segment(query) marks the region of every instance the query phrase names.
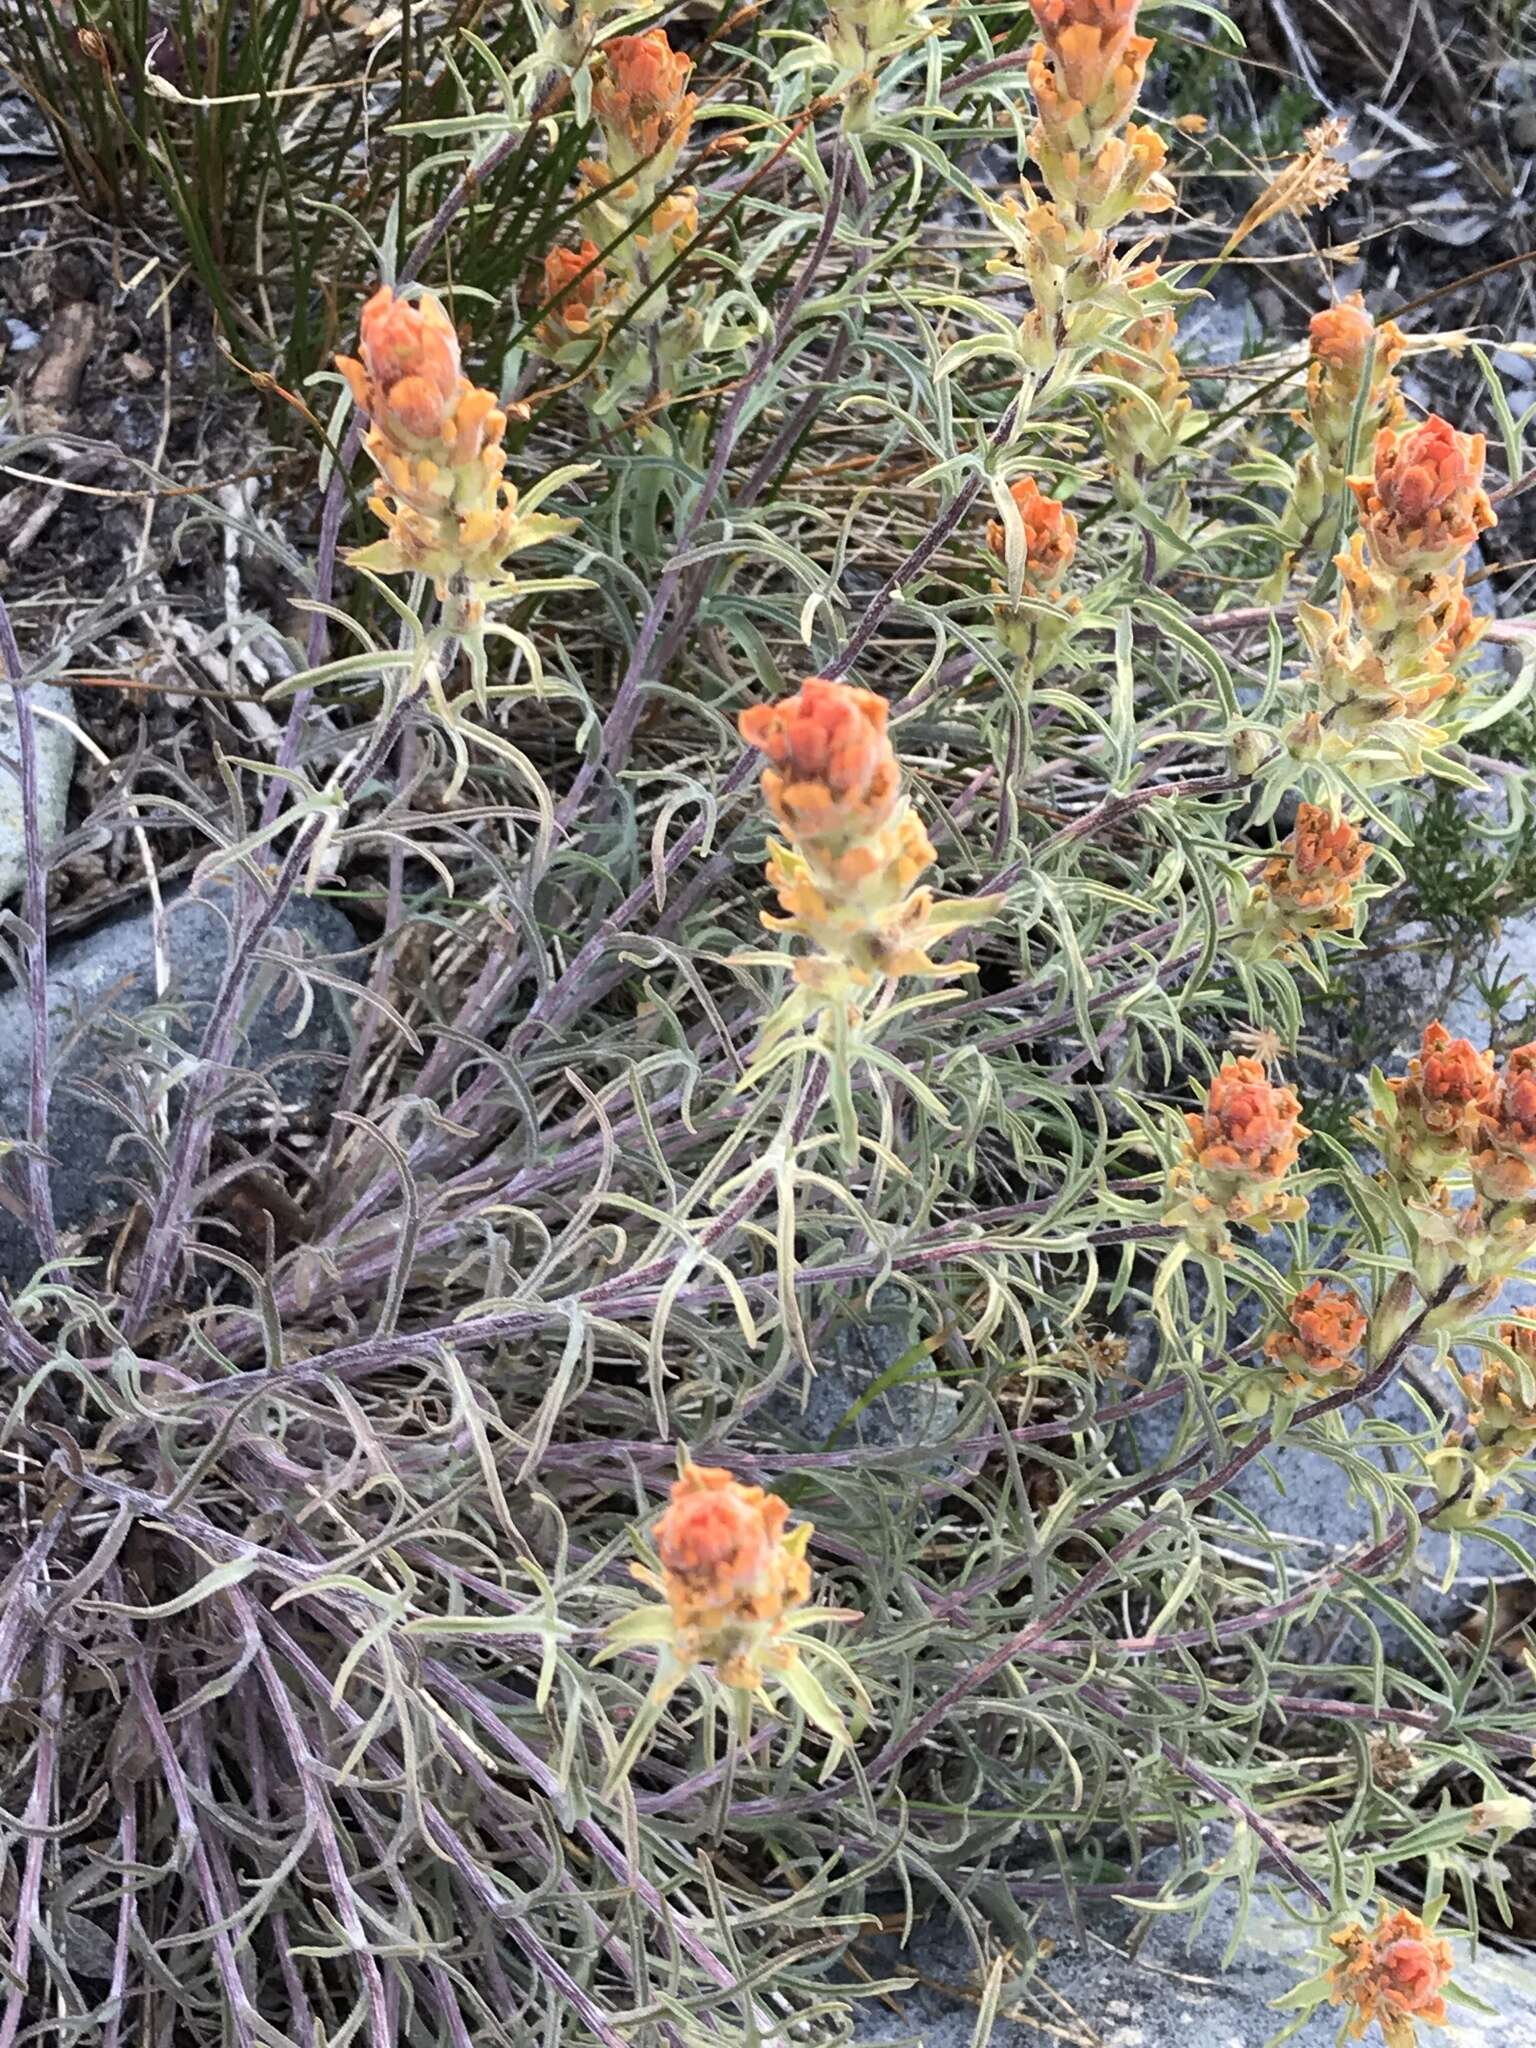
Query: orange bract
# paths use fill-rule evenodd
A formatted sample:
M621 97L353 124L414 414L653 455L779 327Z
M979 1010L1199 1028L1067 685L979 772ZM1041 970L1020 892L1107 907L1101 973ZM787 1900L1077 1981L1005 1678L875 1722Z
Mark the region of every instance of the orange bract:
M555 247L545 255L542 288L545 302L558 300L539 328L539 337L546 347L553 349L590 334L593 313L607 289L607 278L603 266L594 262L599 252L595 243L585 239L578 249Z
M397 299L386 284L365 303L360 320L360 358L336 358L360 409L393 437L411 443L427 444L440 437L463 384L456 333L441 304L428 293L416 304Z
M1010 495L1023 523L1025 543L1025 588L1038 593L1051 592L1061 583L1075 556L1078 526L1074 515L1058 501L1043 494L1033 476L1024 476L1010 485ZM1007 527L1000 518L987 523L987 545L998 561L1007 561Z
M1510 1052L1481 1126L1481 1141L1474 1151L1471 1163L1473 1183L1488 1202L1525 1201L1536 1195L1536 1042Z
M623 160L615 168L621 173L665 151L668 158L674 158L687 137L697 100L685 90L693 59L673 50L664 29L657 27L638 35L613 38L602 46L602 62L592 90L593 111L612 153Z
M1294 1297L1286 1310L1288 1328L1269 1335L1264 1350L1271 1361L1287 1370L1289 1385L1298 1386L1335 1377L1352 1384L1360 1376L1356 1356L1366 1334L1369 1322L1352 1290L1316 1279Z
M1031 0L1035 19L1069 97L1083 105L1093 104L1129 50L1137 12L1137 0ZM1142 63L1152 47L1151 39L1136 38L1145 44Z
M1444 1137L1475 1136L1480 1126L1482 1111L1491 1104L1496 1085L1494 1062L1487 1051L1476 1049L1467 1038L1453 1038L1443 1023L1436 1019L1424 1028L1420 1053L1410 1060L1408 1074L1389 1083L1400 1107L1416 1111L1430 1131Z
M1468 550L1480 532L1496 522L1482 483L1486 441L1481 434L1461 435L1442 418L1434 414L1424 422L1399 434L1385 429L1376 440L1372 476L1351 480L1373 554L1390 568L1446 566Z
M814 842L868 838L891 817L899 797L899 769L886 729L888 705L878 694L819 677L807 678L796 695L771 706L754 706L739 714L739 728L743 741L767 754L770 764L761 777L765 798L779 823L795 839Z
M1280 1178L1296 1163L1304 1130L1300 1122L1300 1102L1292 1089L1271 1083L1260 1061L1250 1057L1227 1059L1212 1080L1203 1113L1186 1112L1191 1157L1204 1171L1265 1180Z
M1402 1908L1380 1914L1376 1928L1369 1934L1358 1921L1330 1937L1340 1956L1329 1972L1331 2003L1352 2008L1346 2028L1351 2039L1363 2038L1373 2021L1378 2022L1387 2048L1416 2048L1416 2021L1439 2027L1446 2021L1446 2005L1442 1993L1455 1967L1449 1943L1428 1931L1419 1917Z
M654 1538L662 1569L661 1586L679 1630L694 1632L689 1649L701 1655L740 1656L743 1648L731 1633L751 1624L776 1624L809 1597L810 1577L800 1544L787 1543L788 1506L780 1497L738 1482L728 1470L689 1463L672 1486L670 1504L656 1523Z
M1374 336L1376 367L1391 369L1401 357L1406 343L1401 331L1393 320L1377 325L1365 307L1362 294L1357 292L1346 299L1311 316L1309 324L1309 349L1312 362L1331 368L1352 371L1357 379Z
M1298 807L1296 822L1289 839L1265 865L1261 879L1271 898L1283 911L1310 925L1342 930L1353 921L1352 888L1361 879L1373 849L1351 822L1335 818L1327 808L1302 802Z

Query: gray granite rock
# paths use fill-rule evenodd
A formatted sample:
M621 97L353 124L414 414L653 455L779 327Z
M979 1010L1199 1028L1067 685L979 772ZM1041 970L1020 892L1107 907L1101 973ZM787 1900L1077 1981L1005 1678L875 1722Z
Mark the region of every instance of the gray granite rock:
M48 1134L55 1216L60 1231L75 1231L126 1208L146 1167L152 1101L166 1089L181 1053L198 1043L228 957L229 932L222 890L183 897L169 905L164 919L168 988L157 995L152 923L147 913L121 919L55 949L49 960L49 1027L53 1082ZM328 904L302 899L290 905L266 944L248 996L237 1053L218 1112L222 1128L254 1129L308 1114L342 1064L350 1039L348 1004L336 989L294 970L302 961L323 962L330 980L360 978L359 942L347 918ZM24 1139L28 1128L30 1013L25 991L12 985L0 993L0 1145ZM0 1206L0 1278L13 1285L29 1277L38 1263L31 1230ZM24 1184L14 1157L6 1181L12 1191Z
M1242 1510L1257 1518L1270 1538L1284 1538L1291 1575L1315 1572L1371 1540L1377 1529L1368 1481L1356 1482L1345 1464L1327 1454L1288 1443L1245 1467L1212 1510L1234 1524L1227 1548L1265 1555L1250 1539ZM1406 1570L1387 1583L1387 1590L1440 1635L1482 1602L1488 1582L1520 1581L1523 1576L1509 1554L1480 1535L1464 1534L1457 1545L1449 1534L1425 1528ZM1370 1404L1372 1417L1423 1435L1431 1426L1424 1411L1428 1400L1459 1418L1462 1405L1448 1373L1438 1372L1424 1379L1424 1396L1417 1398L1413 1385L1398 1379ZM1149 1467L1173 1457L1180 1424L1177 1402L1141 1416L1135 1435L1135 1466ZM1499 1486L1511 1510L1492 1525L1528 1548L1536 1547L1536 1527L1517 1520L1517 1512L1536 1513L1536 1494L1511 1472ZM1381 1471L1391 1458L1402 1469L1404 1454L1365 1444L1356 1431L1350 1454ZM1410 1655L1404 1634L1393 1621L1376 1614L1391 1655ZM1348 1658L1348 1638L1334 1644L1331 1633L1315 1639L1318 1650ZM1192 1412L1186 1450L1200 1443L1199 1425ZM1331 1625L1336 1629L1348 1619L1341 1608Z
M73 717L73 698L67 687L39 684L32 689L38 786L38 821L41 839L45 849L62 835L77 744L72 732L49 717L35 715L38 709ZM25 842L13 691L0 683L0 902L13 897L23 888L26 875Z
M1272 2006L1312 1972L1306 1935L1270 1904L1255 1901L1244 1939L1229 1965L1225 1956L1235 1928L1236 1900L1223 1892L1193 1936L1185 1917L1139 1916L1119 1905L1096 1902L1084 1908L1085 1945L1064 1913L1049 1912L1035 1930L1045 1953L1031 1977L1020 1971L1006 1987L988 2048L992 2048L1262 2048L1293 2016ZM857 2007L852 2038L870 2048L974 2048L977 2027L976 1952L953 1924L919 1926L905 1955L885 1944L877 1956L883 1972L915 1971L920 1981L884 2001ZM1536 1970L1525 1960L1484 1949L1475 1962L1459 1940L1457 1983L1497 2012L1496 2018L1453 2006L1449 2027L1423 2032L1423 2048L1536 2048ZM1341 2015L1325 2005L1291 2038L1294 2048L1335 2048ZM1126 1947L1140 1925L1147 1935L1132 1961Z
M873 1315L859 1310L835 1324L817 1359L817 1372L801 1394L780 1393L767 1407L764 1419L797 1442L820 1448L834 1438L840 1446L864 1445L882 1449L939 1446L954 1434L962 1399L956 1388L934 1376L934 1361L925 1353L910 1361L910 1369L894 1372L909 1356L919 1337L904 1294L893 1288L880 1297ZM886 1373L894 1373L891 1384L874 1391Z

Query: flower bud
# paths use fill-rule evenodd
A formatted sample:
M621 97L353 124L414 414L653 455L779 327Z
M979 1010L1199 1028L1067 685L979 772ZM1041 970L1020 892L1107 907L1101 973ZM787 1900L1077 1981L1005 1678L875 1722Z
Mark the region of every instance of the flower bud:
M1272 1333L1265 1342L1265 1357L1287 1374L1286 1384L1294 1388L1311 1387L1321 1391L1355 1385L1362 1376L1358 1356L1368 1329L1368 1320L1352 1290L1315 1279L1293 1298L1286 1311L1287 1327Z

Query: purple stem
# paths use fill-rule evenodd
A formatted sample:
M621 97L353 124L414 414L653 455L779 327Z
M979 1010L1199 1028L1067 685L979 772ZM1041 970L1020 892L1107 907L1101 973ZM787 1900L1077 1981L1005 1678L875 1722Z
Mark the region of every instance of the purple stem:
M1295 1885L1325 1909L1331 1905L1330 1894L1297 1859L1277 1831L1237 1793L1156 1730L1149 1731L1163 1757L1179 1773L1238 1818L1266 1845L1275 1861ZM1141 1722L1098 1686L1084 1683L1077 1695L1126 1728L1141 1728Z
M211 1134L215 1099L223 1086L231 1057L240 1008L259 947L272 931L303 876L310 856L332 815L328 809L298 828L266 900L249 925L234 938L186 1088L165 1178L141 1255L137 1285L123 1325L130 1342L141 1333L158 1301L179 1251L184 1248L184 1227L194 1179ZM338 776L338 797L343 804L375 775L392 750L414 698L407 696L380 722L346 774Z
M40 836L36 726L30 692L8 610L0 597L0 664L11 688L17 732L26 873L24 907L26 930L23 948L29 1015L28 1151L25 1164L31 1227L45 1266L51 1267L60 1255L48 1166L49 1060L46 859Z
M670 561L653 596L604 727L602 759L615 779L625 764L639 716L646 664L684 573L682 558L694 543L721 486L749 400L782 351L801 306L830 247L840 217L850 161L850 151L840 146L834 154L831 186L820 231L808 257L784 299L771 331L735 391L717 430L710 466ZM568 816L578 807L596 771L596 757L589 757L578 773L563 807Z

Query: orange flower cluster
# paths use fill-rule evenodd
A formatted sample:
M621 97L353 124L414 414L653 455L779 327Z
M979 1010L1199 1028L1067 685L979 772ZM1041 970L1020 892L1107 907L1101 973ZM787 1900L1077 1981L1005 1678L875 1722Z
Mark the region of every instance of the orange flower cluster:
M1191 1155L1203 1173L1252 1181L1270 1181L1283 1177L1297 1161L1302 1131L1299 1100L1292 1089L1271 1083L1260 1060L1250 1057L1227 1058L1212 1080L1203 1112L1186 1112Z
M1404 407L1394 374L1407 342L1396 322L1374 323L1359 292L1311 316L1307 388L1307 418L1332 475L1347 460L1354 419L1368 360L1371 366L1370 390L1362 420L1362 446L1371 446L1378 431L1396 424Z
M1357 1357L1368 1330L1368 1319L1352 1289L1330 1285L1319 1279L1312 1281L1292 1299L1286 1311L1288 1327L1270 1334L1265 1343L1266 1357L1287 1376L1284 1384L1295 1389L1324 1383L1352 1387L1362 1376Z
M887 730L889 706L877 693L811 676L794 696L773 705L752 706L739 716L742 739L769 757L761 779L765 799L784 832L794 840L826 846L834 857L873 838L894 813L900 794L900 771Z
M571 343L590 343L597 338L600 320L610 294L606 270L595 260L599 254L596 244L587 238L577 249L556 246L546 254L541 292L546 303L557 301L541 323L536 337L543 351L552 358Z
M790 844L773 846L766 871L785 916L762 913L764 926L812 938L821 954L796 961L796 979L806 988L867 987L880 978L911 974L940 979L975 970L965 963L939 967L926 950L937 939L991 914L1000 899L982 899L970 905L940 903L916 881L936 857L927 833L900 789L900 771L887 731L888 705L874 692L811 676L794 696L775 705L750 707L738 718L741 737L769 757L762 779L764 798Z
M737 1481L727 1469L687 1464L672 1486L670 1503L655 1526L654 1538L661 1569L661 1586L674 1622L673 1648L682 1663L711 1662L723 1684L755 1689L762 1683L765 1660L781 1666L795 1651L779 1641L786 1619L810 1598L811 1580L805 1551L812 1525L802 1524L788 1535L789 1508L782 1498Z
M1513 1202L1528 1203L1536 1196L1536 1043L1529 1043L1510 1052L1484 1111L1469 1165L1473 1186L1487 1204L1496 1205Z
M1225 1245L1225 1223L1243 1223L1260 1226L1294 1219L1305 1211L1305 1203L1282 1192L1283 1182L1297 1163L1301 1141L1308 1133L1300 1120L1300 1101L1292 1089L1271 1082L1259 1058L1229 1056L1212 1079L1203 1111L1186 1113L1187 1137L1184 1155L1169 1177L1174 1203L1169 1220L1185 1223L1202 1248L1220 1251Z
M1343 582L1336 615L1304 603L1297 615L1312 658L1308 673L1320 701L1289 737L1293 753L1345 761L1364 783L1391 781L1421 772L1423 747L1445 736L1421 723L1427 712L1459 689L1457 673L1482 635L1464 590L1464 556L1495 517L1481 482L1485 449L1482 435L1462 435L1434 415L1419 426L1377 435L1372 475L1349 480L1361 510L1362 526L1336 560Z
M1485 436L1460 434L1441 417L1435 415L1399 435L1385 429L1376 439L1372 476L1351 479L1351 488L1360 504L1364 532L1374 559L1401 575L1443 572L1456 563L1496 519L1482 484L1486 447Z
M1009 495L1019 515L1024 537L1023 591L1030 596L1053 597L1068 572L1076 552L1078 527L1075 516L1060 502L1043 494L1034 478L1026 474L1009 486ZM1002 518L989 521L986 531L988 548L1001 564L1007 561L1008 528Z
M1349 2008L1346 2031L1349 2039L1363 2039L1373 2021L1379 2023L1386 2048L1415 2048L1417 2022L1436 2027L1445 2024L1447 2008L1442 1994L1455 1967L1449 1943L1429 1931L1421 1919L1404 1908L1380 1912L1376 1928L1369 1933L1358 1921L1330 1937L1340 1956L1329 1972L1330 2003Z
M1154 39L1135 34L1136 0L1031 0L1042 40L1031 53L1028 74L1039 117L1029 145L1060 216L1080 233L1099 234L1133 211L1158 211L1172 205L1172 191L1163 175L1167 149L1156 131L1128 122L1140 94Z
M508 555L570 529L574 522L518 512L517 493L504 479L506 418L491 390L473 386L462 374L457 336L440 302L429 293L413 304L397 298L383 285L362 308L359 358L337 356L337 365L371 424L364 444L383 481L369 507L387 528L387 537L350 555L352 563L387 574L417 572L431 576L442 598L456 582L481 587L503 577ZM480 601L470 599L463 620L473 625Z
M592 91L592 110L604 139L606 159L600 170L604 184L641 175L652 191L669 178L689 134L696 108L696 97L685 89L694 60L672 49L665 30L657 27L638 35L616 37L603 44Z
M1335 817L1326 807L1300 803L1292 833L1264 864L1243 918L1263 950L1284 952L1308 936L1348 932L1354 929L1357 909L1354 892L1375 849L1350 821Z
M1463 1038L1453 1038L1442 1022L1434 1020L1424 1029L1420 1052L1410 1060L1407 1074L1387 1081L1393 1104L1386 1124L1389 1155L1398 1169L1420 1179L1433 1181L1464 1164L1471 1149L1479 1141L1498 1086L1493 1058Z

